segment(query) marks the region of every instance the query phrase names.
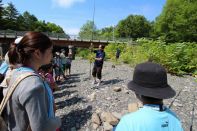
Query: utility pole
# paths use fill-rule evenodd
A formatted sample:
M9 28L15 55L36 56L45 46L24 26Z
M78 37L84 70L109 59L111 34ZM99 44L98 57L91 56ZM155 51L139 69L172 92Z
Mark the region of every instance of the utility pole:
M113 26L113 42L114 40L114 24Z
M95 9L95 0L94 0L93 11L93 19L92 32L92 42L94 38L94 23ZM92 63L90 59L90 72L89 77L91 80L91 76L92 70L91 72L92 65L91 67ZM91 43L90 48L93 48L93 43Z

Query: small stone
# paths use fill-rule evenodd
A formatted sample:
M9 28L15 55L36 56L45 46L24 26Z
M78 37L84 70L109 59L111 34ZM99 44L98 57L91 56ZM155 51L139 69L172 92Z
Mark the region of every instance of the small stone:
M100 108L97 108L96 112L95 110L95 113L100 114L102 112Z
M99 126L98 124L94 123L93 122L92 127L95 131Z
M112 131L113 128L114 127L107 122L105 122L103 123L104 131Z
M138 110L139 108L138 107L138 103L130 103L132 104L128 104L128 111L130 112L134 112Z
M125 89L124 92L125 94L129 94L129 90Z
M119 121L121 119L122 115L121 114L116 112L112 112L113 117L114 115Z
M106 100L111 100L111 97L107 97Z
M102 122L107 122L112 125L117 125L119 121L118 119L109 112L105 112L101 113L101 118Z
M70 97L74 97L75 95L76 94L71 94Z
M90 101L94 101L96 98L96 93L95 92L93 93L92 94L88 96L90 100Z
M127 88L127 85L123 84L122 86L125 88Z
M183 105L182 104L175 101L173 104L174 106L183 107Z
M92 122L93 123L97 123L95 124L100 125L101 124L99 116L95 113L92 115L92 120L91 118Z
M115 100L119 101L119 100L116 96Z
M116 92L120 92L122 90L121 87L115 87L112 89Z

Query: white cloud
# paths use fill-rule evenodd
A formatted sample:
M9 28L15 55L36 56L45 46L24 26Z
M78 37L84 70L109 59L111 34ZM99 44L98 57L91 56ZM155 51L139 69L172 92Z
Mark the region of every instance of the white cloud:
M74 4L77 3L81 3L86 1L84 0L53 0L54 3L61 7L65 7L66 8L70 7Z

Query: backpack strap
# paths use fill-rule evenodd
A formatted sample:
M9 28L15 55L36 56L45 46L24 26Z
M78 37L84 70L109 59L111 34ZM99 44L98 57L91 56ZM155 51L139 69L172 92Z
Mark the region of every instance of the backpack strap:
M29 73L25 73L19 76L13 84L11 85L3 99L0 105L0 116L5 107L9 99L16 88L21 81L26 78L30 76L38 76L38 75L32 72L27 72Z

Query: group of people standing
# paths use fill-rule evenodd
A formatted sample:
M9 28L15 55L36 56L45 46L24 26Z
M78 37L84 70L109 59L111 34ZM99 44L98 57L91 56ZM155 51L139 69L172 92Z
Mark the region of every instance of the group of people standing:
M58 129L61 125L61 119L55 116L54 105L54 99L52 91L50 85L47 80L43 79L39 73L39 68L42 66L50 63L52 58L53 45L50 39L45 35L41 33L35 32L27 32L21 39L18 43L16 42L12 43L7 54L9 60L8 67L11 71L11 76L8 78L6 80L8 86L3 87L3 96L5 97L12 92L10 92L10 88L23 74L30 73L34 75L24 78L21 82L16 85L16 87L8 101L6 105L6 111L1 115L3 116L7 126L7 130L12 131L25 131L29 130L36 131L54 131Z
M66 56L65 51L66 50L62 49L60 54L60 52L55 52L55 53L54 57L52 61L54 68L55 81L58 82L60 81L62 77L65 79L69 77L71 73L71 67L72 57L72 53L68 53Z
M7 130L12 131L53 131L58 130L61 125L61 119L55 116L55 107L54 103L53 90L55 87L52 88L54 82L50 74L55 66L56 81L60 79L60 72L70 68L71 64L71 59L70 61L70 65L66 65L65 51L58 53L57 51L52 63L51 64L53 45L51 41L45 34L34 32L28 32L17 42L12 43L7 54L9 68L3 71L7 72L4 79L7 86L2 87L4 97L10 93L10 87L18 80L20 76L26 73L34 74L23 79L16 87L8 101L3 114L2 114L7 126ZM175 114L163 104L163 100L175 96L175 91L167 84L167 74L164 68L158 64L150 62L146 62L137 65L134 71L133 80L128 83L128 88L135 92L136 96L143 104L143 108L133 113L127 115L123 117L115 130L118 131L181 131L183 130L179 120ZM104 46L100 45L98 50L94 51L96 55L92 74L94 78L93 84L97 84L100 85L102 76L101 74L103 66L103 62L105 57ZM9 74L6 70L10 70ZM68 76L70 73L68 69ZM96 76L98 80L97 82Z

